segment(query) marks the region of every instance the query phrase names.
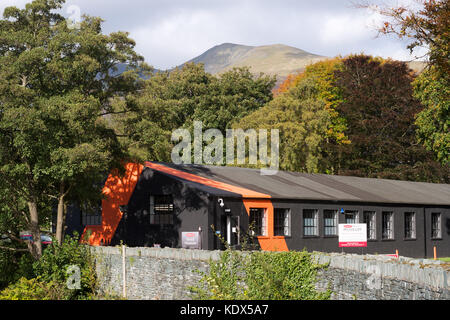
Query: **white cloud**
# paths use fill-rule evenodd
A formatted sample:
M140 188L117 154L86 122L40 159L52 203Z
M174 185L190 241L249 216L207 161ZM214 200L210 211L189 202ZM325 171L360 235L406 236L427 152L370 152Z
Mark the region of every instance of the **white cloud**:
M31 1L27 0L1 0L0 3L0 16L3 17L3 12L6 7L15 6L19 8L24 8L26 3L28 3Z
M120 30L128 31L137 44L136 50L145 57L147 62L158 68L170 68L180 64L202 53L213 46L226 42L250 45L259 45L280 43L292 46L321 55L332 56L363 52L369 54L377 54L385 57L406 58L410 55L404 42L394 38L384 36L376 38L376 27L382 21L382 17L370 10L354 9L349 0L343 1L328 0L314 1L282 0L278 1L262 0L133 0L67 0L62 14L69 16L66 9L71 5L78 5L82 13L102 17L105 21L103 30L107 33ZM0 10L9 5L23 6L32 0L0 0ZM401 0L409 3L415 0ZM393 2L400 0L383 0Z

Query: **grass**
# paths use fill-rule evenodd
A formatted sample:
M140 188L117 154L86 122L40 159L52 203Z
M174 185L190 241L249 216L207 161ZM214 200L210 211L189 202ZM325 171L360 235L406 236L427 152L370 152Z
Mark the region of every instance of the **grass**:
M450 262L450 257L441 257L443 258L439 258L437 259L445 262Z

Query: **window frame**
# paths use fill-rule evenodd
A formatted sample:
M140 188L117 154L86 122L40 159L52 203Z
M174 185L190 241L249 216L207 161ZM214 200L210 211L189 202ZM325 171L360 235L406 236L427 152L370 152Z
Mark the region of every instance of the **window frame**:
M290 237L291 235L291 209L287 208L274 208L274 217L273 232L274 236L279 236ZM279 217L276 211L280 212L281 210L283 215L282 219L279 219ZM278 234L278 230L282 230L282 234ZM280 225L280 221L282 222Z
M303 233L303 238L310 238L319 237L319 223L318 219L319 209L311 208L306 208L302 210ZM313 225L306 225L305 222L305 214L307 213L312 213L313 217L307 219L311 219L313 221ZM313 228L310 230L313 230L313 234L308 234L305 232L307 227L308 228Z
M80 221L81 225L85 227L88 226L101 226L102 224L103 219L102 214L102 207L101 203L95 208L90 207L86 204L80 205L79 210L80 208Z
M152 194L150 197L150 225L174 225L174 205L173 196L171 195ZM161 203L155 204L157 198ZM157 206L162 206L158 209ZM162 203L164 199L165 203Z
M393 240L395 239L394 232L394 212L392 211L382 211L382 240ZM386 225L385 223L385 217L388 213L389 217L389 222L388 220ZM388 231L388 237L385 236L386 232L385 231L385 226L390 228L386 231Z
M360 219L359 218L359 210L345 210L344 215L344 223L347 224L358 224ZM351 213L354 217L355 222L347 222L347 215L350 215Z
M339 211L338 209L323 209L323 231L324 237L338 237ZM334 228L334 232L329 234L327 234L327 228ZM325 214L330 213L334 216L331 218L327 218ZM327 220L329 221L333 221L333 225L332 226L328 225L327 224Z
M404 212L404 239L407 240L415 240L416 238L416 213L412 211L408 211ZM411 217L410 221L409 219L407 220L408 217Z
M431 239L435 239L438 240L442 239L442 213L440 212L432 212L431 215ZM434 219L432 218L437 215L438 217L437 221L438 229L437 227L438 233L436 236L434 233L435 232Z
M376 220L377 212L374 210L364 210L363 213L363 221L366 225L367 231L367 240L377 240L377 229L376 224L377 218ZM365 219L369 216L370 216L369 223L367 223L367 219Z
M257 237L265 237L269 234L267 229L268 225L267 220L267 208L260 208L262 207L256 208L254 207L249 209L249 227L254 221L258 223L255 224L255 230L252 231L252 236ZM255 212L258 212L258 219L255 219Z

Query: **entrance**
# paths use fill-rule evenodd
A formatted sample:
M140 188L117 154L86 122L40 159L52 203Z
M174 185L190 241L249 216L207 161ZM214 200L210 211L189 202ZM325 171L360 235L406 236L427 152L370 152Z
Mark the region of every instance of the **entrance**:
M231 247L235 247L239 245L239 216L223 215L221 218L221 232L220 232L223 240L227 242ZM224 245L222 243L221 247L224 249Z

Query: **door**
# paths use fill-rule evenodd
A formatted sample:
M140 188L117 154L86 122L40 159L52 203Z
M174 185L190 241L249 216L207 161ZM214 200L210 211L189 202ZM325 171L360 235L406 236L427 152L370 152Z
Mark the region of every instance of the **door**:
M222 240L227 242L231 247L235 247L239 245L239 216L223 215L221 219L221 234ZM224 249L224 246L221 247Z

